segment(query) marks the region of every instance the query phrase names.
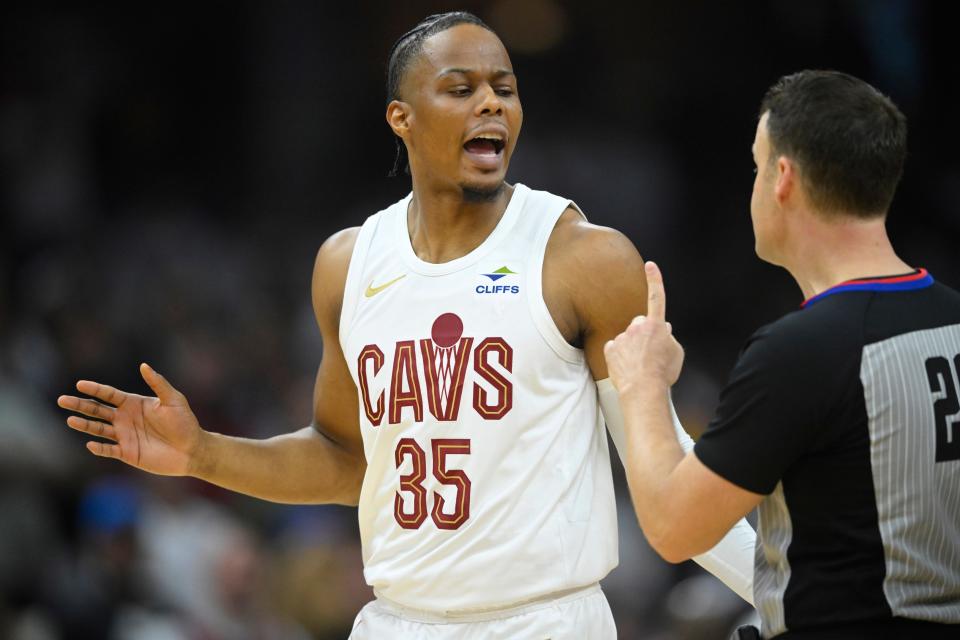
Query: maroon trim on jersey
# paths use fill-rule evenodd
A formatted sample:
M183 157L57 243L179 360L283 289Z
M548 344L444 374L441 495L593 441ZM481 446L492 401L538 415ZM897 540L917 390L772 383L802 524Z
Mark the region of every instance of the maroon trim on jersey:
M439 529L454 530L460 527L470 516L470 504L471 482L463 470L455 469L450 470L446 469L446 455L467 455L471 453L470 439L435 439L431 441L433 458L433 474L441 484L457 486L455 510L452 514L444 513L445 500L439 492L434 491L434 504L431 515L434 522Z
M438 369L439 348L435 346L435 342L429 339L422 339L420 343L426 381L426 390L429 411L438 421L454 421L458 418L465 375L473 342L473 337L464 337L459 339L459 344L456 349L450 349L454 361L451 371L451 378L449 386L446 390L446 407L441 407L441 388L442 382Z
M500 365L509 372L512 372L513 351L509 344L501 337L487 337L477 347L474 354L474 368L477 374L498 390L496 403L491 404L488 398L489 394L480 385L475 383L473 397L473 406L480 416L487 420L499 420L507 414L512 407L512 395L513 387L512 382L493 367L487 358L487 354L491 352L497 355Z
M360 353L358 359L358 369L359 389L364 408L365 414L369 422L375 427L379 426L382 420L384 412L384 394L381 390L376 403L376 408L372 407L369 391L369 382L367 374L366 360L371 359L374 365L373 376L377 375L383 366L385 359L383 352L375 345L366 345Z
M395 492L394 509L395 518L399 525L406 529L418 529L426 518L427 514L427 507L426 502L427 492L422 483L426 477L426 454L413 438L404 438L399 441L395 454L396 469L400 468L404 457L410 457L412 464L412 473L400 477L399 490ZM399 491L410 491L413 495L413 513L405 513L403 509L403 498Z
M423 407L419 377L416 364L416 355L415 344L413 340L397 342L395 351L393 373L391 379L390 412L389 423L394 424L400 424L402 409L408 406L414 408L414 422L423 422ZM409 390L403 391L404 381Z

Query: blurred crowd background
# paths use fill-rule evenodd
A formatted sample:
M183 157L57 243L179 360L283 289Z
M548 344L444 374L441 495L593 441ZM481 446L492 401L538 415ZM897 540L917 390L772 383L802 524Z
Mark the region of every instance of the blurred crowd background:
M363 580L354 508L273 506L188 480L151 477L85 453L83 436L68 430L54 400L84 377L145 393L136 365L147 360L185 392L206 429L261 438L302 427L310 422L312 382L322 349L310 306L309 283L314 253L330 232L353 225L407 193L408 178L387 179L394 143L384 120L384 60L394 39L428 14L460 7L474 11L499 32L512 56L526 113L509 179L574 198L595 222L622 229L666 274L670 318L687 350L687 366L674 396L689 432L702 430L742 343L755 328L798 307L802 295L787 274L755 259L748 211L753 172L750 152L761 95L780 75L805 68L836 68L865 78L894 99L910 119L910 158L888 225L902 256L951 286L960 286L960 167L956 85L960 61L949 3L890 0L778 2L636 2L524 0L449 3L316 2L281 0L267 2L126 3L99 9L7 2L0 11L0 636L13 640L322 640L346 638L356 611L372 596ZM604 583L623 639L719 638L749 611L735 596L692 564L667 565L648 549L636 525L618 467L622 563Z

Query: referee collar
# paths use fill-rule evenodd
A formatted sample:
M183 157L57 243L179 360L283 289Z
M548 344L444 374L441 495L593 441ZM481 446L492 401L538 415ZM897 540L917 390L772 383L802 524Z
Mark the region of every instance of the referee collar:
M875 277L871 278L864 278L846 281L832 287L806 300L801 304L801 308L805 308L814 304L824 298L834 294L850 291L879 291L883 292L915 290L927 287L933 284L934 278L923 268L919 268L913 272L905 275Z

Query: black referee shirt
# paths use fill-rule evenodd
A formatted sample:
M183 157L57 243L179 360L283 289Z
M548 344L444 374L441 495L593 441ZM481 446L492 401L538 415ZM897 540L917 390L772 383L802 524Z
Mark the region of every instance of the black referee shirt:
M790 631L787 637L847 628L852 635L856 624L871 625L894 618L960 625L960 295L920 270L904 276L858 280L839 285L806 302L803 308L757 331L746 345L722 394L716 416L694 450L707 467L744 489L767 495L760 505L754 592L766 639ZM928 626L915 637L938 637ZM948 629L932 626L936 634Z

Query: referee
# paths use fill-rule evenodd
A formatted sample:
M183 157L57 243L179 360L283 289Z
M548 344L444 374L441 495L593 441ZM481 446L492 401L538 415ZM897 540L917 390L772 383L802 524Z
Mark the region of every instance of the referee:
M906 149L906 120L894 104L866 83L838 72L807 71L781 78L764 96L753 151L757 172L750 207L758 256L791 272L807 299L800 309L757 331L747 342L723 392L714 419L692 453L684 456L671 426L667 396L680 371L684 354L666 322L663 280L656 266L648 262L649 312L606 346L607 363L623 409L627 432L627 474L640 523L651 544L667 560L678 563L711 547L738 520L759 504L754 593L764 638L960 638L960 599L960 294L898 258L885 231L885 217L902 172Z

